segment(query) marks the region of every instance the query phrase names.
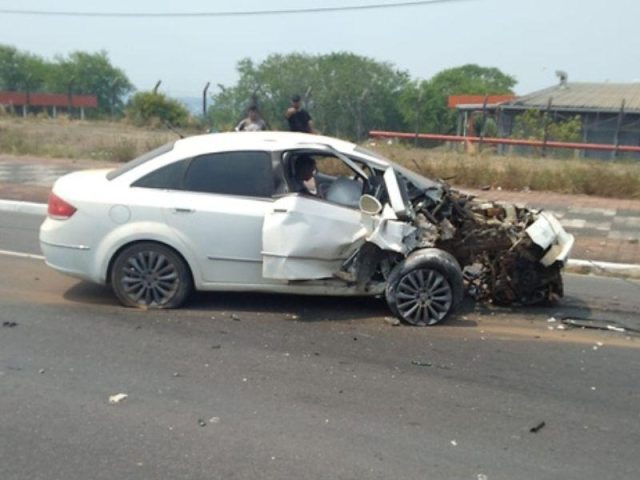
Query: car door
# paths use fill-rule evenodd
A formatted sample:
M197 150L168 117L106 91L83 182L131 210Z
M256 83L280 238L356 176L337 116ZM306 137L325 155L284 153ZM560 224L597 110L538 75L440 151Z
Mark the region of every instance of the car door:
M359 248L372 230L372 218L361 213L352 201L348 204L332 201L326 194L329 190L322 193L325 198L314 195L292 193L276 200L266 214L262 234L263 276L268 279L291 280L306 280L330 278L340 269L345 260ZM314 178L332 179L341 183L358 182L347 177L355 175L365 175L361 170L355 170L343 160L338 152L309 148L286 152L283 157L294 163L296 155L312 156L316 161L317 171ZM292 165L286 165L285 171L294 172ZM323 157L328 169L323 173ZM356 193L355 203L356 205L360 195Z
M223 284L259 284L265 281L262 276L262 227L265 214L272 210L274 181L272 161L269 153L260 151L237 151L206 154L192 159L185 173L182 190L171 192L166 215L166 221L200 264L204 283Z

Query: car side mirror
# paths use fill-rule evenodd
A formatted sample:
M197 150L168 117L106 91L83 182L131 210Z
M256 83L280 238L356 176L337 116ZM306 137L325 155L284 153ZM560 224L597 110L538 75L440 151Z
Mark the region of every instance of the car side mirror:
M362 212L369 215L375 215L379 214L382 210L382 204L378 199L371 195L367 194L362 195L359 201L359 207Z

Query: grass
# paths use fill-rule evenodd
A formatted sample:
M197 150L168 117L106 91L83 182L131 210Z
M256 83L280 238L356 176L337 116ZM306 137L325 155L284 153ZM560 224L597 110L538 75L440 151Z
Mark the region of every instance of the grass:
M623 198L640 198L640 161L599 161L568 158L550 159L497 155L489 150L475 155L457 152L443 147L435 149L415 148L400 144L388 145L377 141L374 149L397 162L430 177L445 179L459 187L480 188L488 186L510 190L533 190ZM24 119L16 116L0 115L0 153L78 159L90 159L125 162L160 145L176 139L176 134L165 129L139 128L123 122L69 120L64 115L55 119L31 117ZM185 135L203 133L195 131L186 131Z
M430 177L445 179L458 186L474 188L481 188L489 186L509 190L531 190L621 198L640 198L640 161L627 160L623 161L605 161L578 159L558 159L500 156L490 152L474 155L452 151L445 148L433 149L422 149L399 145L376 144L373 148L394 161Z
M29 118L25 119L11 116L2 116L0 120L0 153L79 159L93 159L124 162L160 145L176 139L177 135L165 129L146 129L133 126L122 122L70 120L64 116L55 119L37 118Z

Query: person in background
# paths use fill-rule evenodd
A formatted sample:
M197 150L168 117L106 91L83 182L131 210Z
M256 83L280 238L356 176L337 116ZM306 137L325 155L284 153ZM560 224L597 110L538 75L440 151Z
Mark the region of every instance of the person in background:
M290 131L295 132L314 133L312 118L306 110L301 106L301 99L299 95L294 95L291 99L291 105L284 114L289 124Z
M235 131L253 132L258 131L263 131L267 129L266 122L260 117L257 106L253 105L248 108L247 113L247 117L238 123L239 124L235 127Z

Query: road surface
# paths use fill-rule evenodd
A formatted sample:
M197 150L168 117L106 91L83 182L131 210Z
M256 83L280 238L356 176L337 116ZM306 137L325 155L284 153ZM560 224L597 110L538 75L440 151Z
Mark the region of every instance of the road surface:
M247 294L198 294L185 309L170 311L136 311L118 306L109 290L59 275L37 259L1 254L0 261L0 477L4 479L259 479L636 479L640 468L640 335L610 331L562 329L548 318L576 317L611 321L638 328L638 282L568 275L566 300L552 309L498 309L466 304L460 314L445 325L429 328L394 327L387 323L388 313L382 300L322 298ZM40 217L2 213L0 217L0 250L38 255L36 232ZM109 397L123 392L129 397L110 405Z

